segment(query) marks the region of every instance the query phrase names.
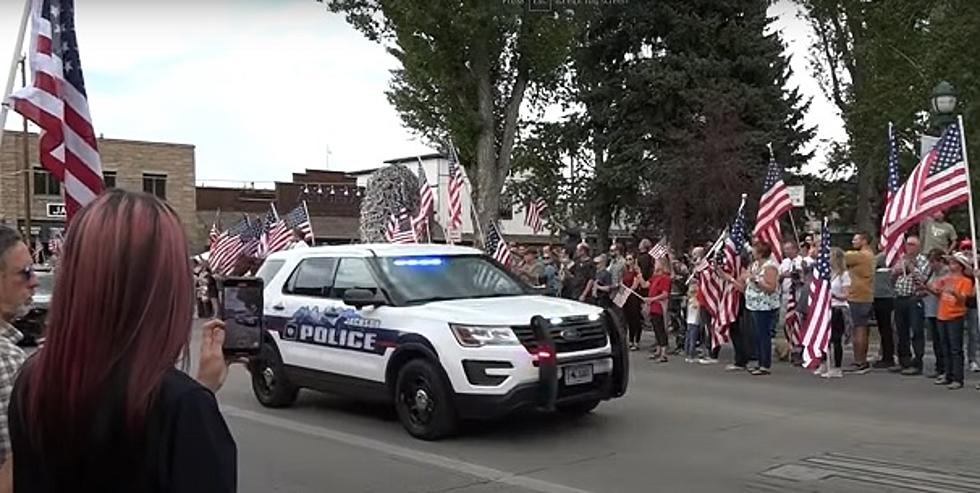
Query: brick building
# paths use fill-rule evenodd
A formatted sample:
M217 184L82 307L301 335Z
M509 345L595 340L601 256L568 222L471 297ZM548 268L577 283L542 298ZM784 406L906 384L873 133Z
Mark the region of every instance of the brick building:
M206 239L211 226L217 217L220 221L220 229L225 229L241 219L243 213L253 217L260 217L270 210L270 203L274 204L279 214L285 214L306 201L317 244L349 243L359 238L359 226L360 204L364 189L358 186L356 178L342 172L309 169L302 173L292 173L292 182L275 182L270 188L244 187L198 187L196 195L197 213L197 236L200 240L193 250L199 252L206 250Z
M152 193L168 201L185 223L191 246L200 242L196 236L195 193L195 155L193 145L99 138L98 143L106 186ZM64 228L64 202L60 183L41 167L38 160L37 134L28 134L28 154L32 171L30 176L32 236L46 242L52 233ZM23 231L25 213L23 132L7 131L4 134L0 156L0 223L15 225Z

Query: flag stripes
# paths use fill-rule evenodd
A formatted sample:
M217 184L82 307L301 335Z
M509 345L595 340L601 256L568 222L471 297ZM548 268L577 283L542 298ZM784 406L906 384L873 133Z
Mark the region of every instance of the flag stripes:
M538 198L531 201L528 205L525 217L524 225L531 227L534 234L538 234L544 227L544 221L543 216L547 213L548 209L547 204L543 198Z
M890 121L888 131L888 144L889 148L888 165L888 182L885 202L887 211L890 203L896 196L899 190L899 155L893 125ZM897 234L894 239L890 239L886 232L888 228L888 219L887 214L882 214L881 234L879 244L880 250L885 253L886 259L886 265L889 267L893 266L898 258L904 251L905 236L904 233Z
M768 170L764 185L764 191L760 200L756 223L753 235L757 237L762 241L770 245L777 262L781 262L782 256L781 248L782 236L779 220L781 216L792 209L792 202L785 184L781 175L781 170L774 157L771 156Z
M95 198L104 188L100 158L89 109L75 30L73 0L33 0L31 9L32 31L30 57L33 85L11 94L9 102L14 110L40 127L39 140L39 160L42 166L63 184L67 219L69 222L76 211Z
M830 235L825 218L821 234L821 246L810 287L810 295L804 333L803 342L804 349L803 354L805 367L812 369L817 367L824 357L829 339L832 312L831 297L831 286L832 278L830 264Z

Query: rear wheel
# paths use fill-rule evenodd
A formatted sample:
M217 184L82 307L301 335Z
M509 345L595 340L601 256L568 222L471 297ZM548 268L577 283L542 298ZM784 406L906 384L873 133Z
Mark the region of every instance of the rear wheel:
M596 399L560 405L558 405L557 409L560 413L571 416L583 416L590 413L600 404L600 400Z
M398 416L406 430L414 437L426 440L436 440L454 434L457 428L458 421L448 384L437 367L429 361L422 359L408 361L399 371L395 389L395 403Z
M292 384L285 373L284 365L278 352L271 342L264 342L261 347L259 355L255 358L250 366L253 392L257 399L263 406L276 408L292 406L298 395L299 388Z

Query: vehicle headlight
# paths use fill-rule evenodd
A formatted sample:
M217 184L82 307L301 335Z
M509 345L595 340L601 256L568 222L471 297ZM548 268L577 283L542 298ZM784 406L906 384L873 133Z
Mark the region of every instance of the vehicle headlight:
M485 326L463 325L450 324L451 329L458 342L465 347L478 347L492 345L519 345L520 342L516 335L510 327L496 326Z

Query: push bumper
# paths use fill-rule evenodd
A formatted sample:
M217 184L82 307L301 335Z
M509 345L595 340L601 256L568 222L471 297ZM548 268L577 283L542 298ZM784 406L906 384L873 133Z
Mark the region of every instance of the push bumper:
M628 385L629 360L624 338L607 313L605 317L612 350L610 354L572 359L555 359L554 346L549 336L548 321L538 316L531 321L541 348L545 348L541 355L550 353L551 357L538 357L539 372L538 381L517 386L507 393L502 395L456 394L455 403L458 415L464 419L493 419L524 410L552 411L563 405L592 400L607 400L624 396ZM586 384L567 385L563 378L563 370L572 366L586 364L607 364L610 359L612 364L611 372L594 373L592 381Z

